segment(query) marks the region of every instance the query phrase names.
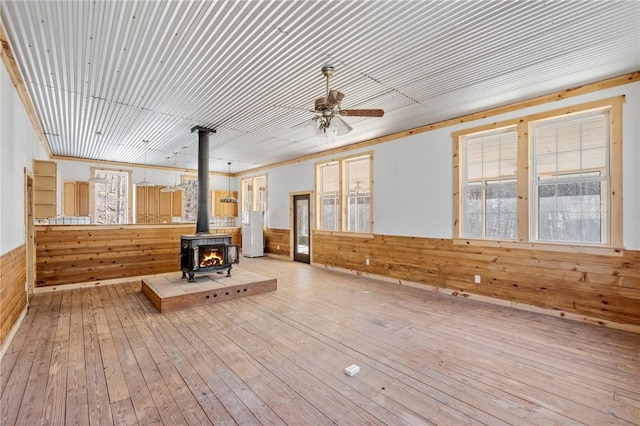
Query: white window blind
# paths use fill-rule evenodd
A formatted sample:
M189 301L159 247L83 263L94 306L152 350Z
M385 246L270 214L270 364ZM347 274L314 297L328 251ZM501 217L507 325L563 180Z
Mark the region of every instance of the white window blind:
M463 169L463 192L464 196L462 206L463 221L462 236L469 238L485 238L514 240L516 236L517 214L516 208L517 200L516 188L517 154L517 134L514 128L509 128L478 134L465 136L462 141Z
M535 122L531 124L533 165L532 170L532 184L533 202L532 223L533 239L541 241L590 243L606 244L608 239L609 223L608 205L609 171L609 110L598 110L550 120Z

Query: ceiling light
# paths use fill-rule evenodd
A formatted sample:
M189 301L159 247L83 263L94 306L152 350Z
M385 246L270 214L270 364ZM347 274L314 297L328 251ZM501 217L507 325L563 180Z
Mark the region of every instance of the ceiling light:
M319 126L319 122L320 118L319 117L315 117L306 121L302 126L306 134L310 136L319 136L323 134L321 127Z
M165 187L160 190L160 192L175 192L179 189L176 188L177 184L176 185L175 179L172 186L170 181ZM171 169L171 162L170 164L171 156L170 156L168 157L167 158L167 169ZM169 177L169 180L171 180L171 177Z
M145 166L144 173L144 179L136 184L136 186L141 187L151 187L155 186L154 184L146 180L147 174L146 176L147 170ZM146 140L141 141L146 145L145 158L144 165L146 166L147 161L148 147L149 142L150 141Z
M136 182L136 186L141 187L151 187L155 186L154 183L147 181L146 178L144 180L137 183Z
M328 124L328 128L330 132L335 132L336 136L340 136L350 132L353 129L342 119L338 116L334 116Z
M230 173L230 168L231 162L228 162L229 171L228 174L228 183L229 181L228 188L228 195L220 200L221 203L237 203L238 201L237 199L231 196L230 183L231 174Z

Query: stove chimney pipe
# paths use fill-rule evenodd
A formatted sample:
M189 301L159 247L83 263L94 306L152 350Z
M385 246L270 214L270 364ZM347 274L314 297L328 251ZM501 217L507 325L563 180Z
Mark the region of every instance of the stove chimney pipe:
M210 233L209 223L210 219L208 198L209 188L209 133L216 133L215 129L210 129L198 126L191 128L192 133L198 130L198 204L197 215L196 234L206 234Z

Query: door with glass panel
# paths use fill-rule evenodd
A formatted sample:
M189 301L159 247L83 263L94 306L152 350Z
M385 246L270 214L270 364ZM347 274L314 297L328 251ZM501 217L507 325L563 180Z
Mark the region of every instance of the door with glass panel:
M310 233L310 194L304 194L302 195L294 195L293 200L294 209L293 214L294 221L293 225L294 239L294 260L299 262L310 263L310 252L311 248Z

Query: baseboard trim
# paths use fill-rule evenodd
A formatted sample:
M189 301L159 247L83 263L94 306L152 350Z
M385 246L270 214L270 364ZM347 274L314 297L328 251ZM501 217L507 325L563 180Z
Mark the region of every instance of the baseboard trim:
M390 277L337 267L316 263L311 264L315 267L324 268L383 281L399 285L407 286L431 291L450 296L464 298L500 306L512 308L570 320L585 323L621 330L640 333L640 325L628 324L605 320L556 309L544 308L529 304L515 302L507 300L446 288L436 286L429 284L396 279Z
M11 344L14 337L27 314L29 305L26 304L18 318L10 330L5 340L0 348L0 363L8 349Z
M112 285L130 283L141 283L144 278L155 276L153 275L145 275L143 276L127 277L105 280L100 280L87 282L64 284L53 286L38 287L34 289L34 294L48 293L52 292L69 290L96 287L108 285ZM176 271L176 275L182 272Z

